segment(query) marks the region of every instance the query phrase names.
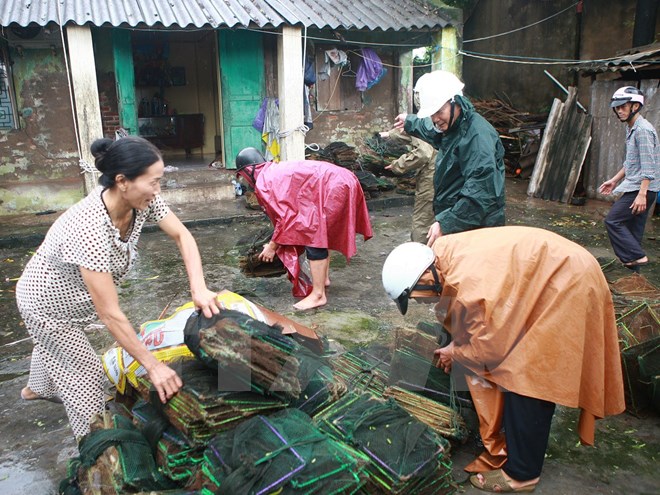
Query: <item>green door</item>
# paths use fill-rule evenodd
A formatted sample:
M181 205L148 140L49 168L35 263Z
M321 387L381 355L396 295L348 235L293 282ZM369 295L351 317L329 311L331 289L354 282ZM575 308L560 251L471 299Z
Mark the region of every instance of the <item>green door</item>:
M131 135L138 135L137 108L135 98L135 80L131 38L131 34L129 30L114 29L112 34L114 63L120 125Z
M222 97L224 155L226 167L231 169L235 168L235 158L239 151L246 147L255 147L262 150L261 133L252 127L252 122L260 107L264 92L264 66L262 34L245 30L220 30L218 34Z

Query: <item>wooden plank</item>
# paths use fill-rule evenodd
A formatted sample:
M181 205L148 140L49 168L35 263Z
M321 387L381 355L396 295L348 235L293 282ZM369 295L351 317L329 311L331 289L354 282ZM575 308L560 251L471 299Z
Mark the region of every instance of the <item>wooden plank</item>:
M571 165L571 173L567 179L565 188L561 197L560 201L566 203L570 202L576 187L591 141L591 130L592 116L584 115L582 128L578 132L579 141L575 147L573 162Z
M304 89L302 43L302 32L300 27L282 26L282 36L278 36L278 86L280 118L280 133L284 133L280 140L281 154L281 160L305 160L305 133L301 130L304 123L303 97Z
M572 128L574 127L576 116L576 109L577 93L575 88L570 88L567 98L563 105L561 116L557 123L557 129L548 150L548 172L544 178L543 186L540 192L540 196L544 199L559 200L559 190L563 190L565 182L566 169L568 168L570 149L572 138Z
M561 113L562 107L562 102L558 99L554 99L548 118L541 142L527 192L528 196L536 196L539 185L541 180L544 175L547 164L547 153L554 134L556 130L556 123Z
M336 111L341 109L341 93L339 85L340 69L333 65L328 78L323 79L320 73L317 74L316 90L317 94L317 112L330 111ZM316 64L317 70L325 65L325 53L324 49L318 49L316 56Z
M91 32L89 26L80 26L70 25L66 27L67 36L66 36L75 105L75 113L81 154L80 159L94 167L94 158L91 153L90 148L91 143L96 139L103 137L103 133L95 62ZM87 194L96 187L100 172L85 172L85 190Z

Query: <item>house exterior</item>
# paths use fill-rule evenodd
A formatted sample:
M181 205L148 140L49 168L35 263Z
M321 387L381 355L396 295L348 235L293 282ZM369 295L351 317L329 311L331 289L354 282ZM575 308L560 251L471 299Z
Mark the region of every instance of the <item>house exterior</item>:
M277 131L281 159L303 159L306 143L328 144L334 140L346 140L354 144L374 132L388 128L398 112L412 110L412 49L433 44L456 48L460 40L460 14L454 9L440 8L423 0L338 0L330 3L322 0L196 0L173 2L166 0L126 0L118 3L101 0L17 0L0 5L0 215L65 209L78 200L97 183L89 144L100 136L113 137L120 128L151 140L168 155L215 157L231 169L236 152L246 146L263 146L262 134L252 123L267 99L278 99L279 117L271 124ZM373 86L363 92L356 89L356 74L366 59L365 48L377 54L384 69ZM433 65L460 72L460 60L452 49L437 51ZM326 52L344 52L348 64L327 63ZM310 60L316 84L305 84L303 60Z

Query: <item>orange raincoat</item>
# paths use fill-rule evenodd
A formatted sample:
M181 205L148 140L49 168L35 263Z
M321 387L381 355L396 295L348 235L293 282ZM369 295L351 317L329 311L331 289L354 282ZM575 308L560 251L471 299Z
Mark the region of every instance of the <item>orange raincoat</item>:
M499 468L506 459L506 446L500 431L502 419L502 389L569 407L580 408L579 437L584 444L594 445L594 419L620 413L625 409L620 353L611 294L598 262L586 249L556 234L537 228L513 226L480 229L441 237L433 245L437 267L443 286L442 298L435 310L451 333L455 344L453 359L475 374L467 378L480 421L480 431L487 451L465 470L473 472Z

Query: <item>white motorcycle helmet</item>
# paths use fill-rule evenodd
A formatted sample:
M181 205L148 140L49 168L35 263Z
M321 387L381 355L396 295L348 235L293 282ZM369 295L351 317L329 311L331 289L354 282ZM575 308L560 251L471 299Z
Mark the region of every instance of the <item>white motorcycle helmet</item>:
M388 255L383 266L382 275L383 287L390 298L394 300L403 315L407 313L409 295L414 290L425 290L434 289L440 293L441 289L434 264L435 255L432 249L424 244L413 242L407 242L398 246ZM420 278L430 266L435 276L436 285L431 286L416 285Z
M464 84L459 80L457 76L450 72L442 70L437 70L432 72L424 74L418 79L414 90L419 101L417 117L422 118L429 117L435 113L447 102L453 99L457 95L462 96L462 91Z
M616 90L611 99L610 107L615 108L629 102L631 103L636 102L643 106L644 104L644 97L642 91L632 86L626 86L620 88Z

